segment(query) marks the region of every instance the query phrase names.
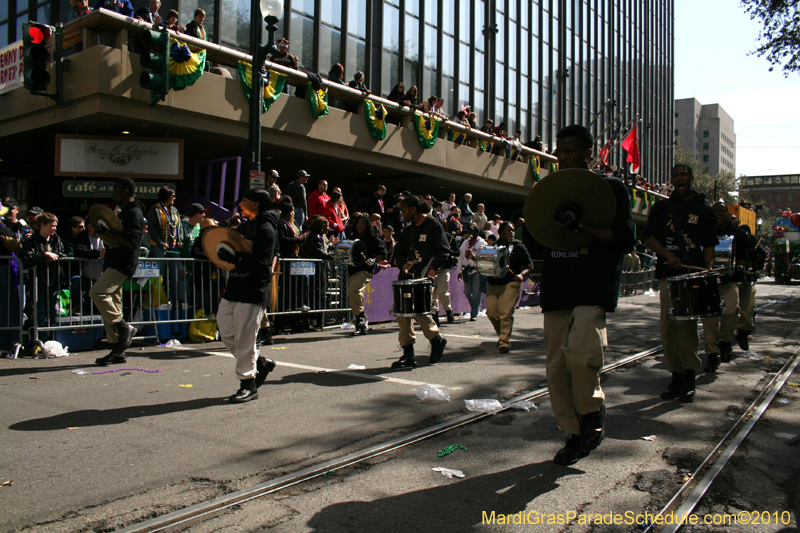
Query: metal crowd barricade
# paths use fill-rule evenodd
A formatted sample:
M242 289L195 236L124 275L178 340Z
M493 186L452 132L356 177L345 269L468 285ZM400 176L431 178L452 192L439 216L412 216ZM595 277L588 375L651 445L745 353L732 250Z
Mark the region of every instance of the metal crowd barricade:
M137 328L137 340L152 339L160 343L172 338L187 339L190 323L213 320L207 317L216 313L223 285L223 274L208 261L189 258L140 258L136 274L123 284L122 301L124 320ZM37 341L57 340L74 351L90 350L105 336L102 318L89 297L89 292L94 282L87 267L92 260L77 258L61 258L57 262L19 269L19 300L24 303L20 306L18 333L22 345L29 348ZM15 324L3 321L0 312L0 332L12 334ZM102 269L101 265L92 275L98 276ZM195 316L202 308L204 317ZM9 345L2 345L0 349L10 350Z
M621 276L620 291L620 296L633 296L637 294L642 294L655 287L655 268L633 271L623 271Z
M24 321L23 309L24 295L24 288L20 280L21 262L16 256L6 255L0 255L0 351L11 353L15 359L18 354L18 349L21 332L21 325Z
M274 296L270 316L297 316L311 313L321 317L323 327L332 327L350 319L350 308L348 294L349 277L346 265L338 265L329 260L309 259L280 259L273 281Z

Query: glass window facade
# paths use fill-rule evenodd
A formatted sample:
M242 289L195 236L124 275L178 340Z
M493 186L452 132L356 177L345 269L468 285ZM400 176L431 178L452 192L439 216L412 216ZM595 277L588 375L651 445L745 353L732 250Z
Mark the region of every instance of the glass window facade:
M621 126L637 114L642 118L639 143L642 151L643 173L652 183L668 181L674 128L673 67L673 24L674 0L316 0L284 0L285 17L279 24L279 34L288 37L302 68L327 73L333 63L343 63L346 81L357 71L365 71L365 81L374 93L386 95L397 81L418 86L421 99L435 93L445 98L446 112L451 116L464 105L471 105L481 124L488 118L508 122L510 130L519 129L525 142L540 134L546 147L553 147L557 130L572 123L588 124L600 113L591 131L597 136L626 104L629 108ZM249 0L191 0L179 3L182 23L190 21L195 8L202 7L208 13L205 24L210 40L246 51L249 47ZM21 26L31 18L52 23L67 16L68 0L0 0L0 47L21 38ZM624 166L622 151L611 154L611 165ZM601 109L608 100L615 101L618 107ZM598 139L596 149L608 138Z

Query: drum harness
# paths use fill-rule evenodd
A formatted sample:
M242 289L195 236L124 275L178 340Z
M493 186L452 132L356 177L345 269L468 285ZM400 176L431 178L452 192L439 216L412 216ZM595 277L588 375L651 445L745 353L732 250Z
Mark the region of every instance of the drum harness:
M686 244L683 235L683 231L673 199L669 199L669 208L673 226L676 233L676 240L681 252L681 262L687 265L691 264L691 260L686 249Z

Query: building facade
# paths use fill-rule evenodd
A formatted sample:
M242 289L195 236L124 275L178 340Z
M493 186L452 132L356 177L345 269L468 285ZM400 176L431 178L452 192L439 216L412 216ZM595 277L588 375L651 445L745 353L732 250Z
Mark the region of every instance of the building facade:
M736 135L734 131L734 121L719 104L710 104L704 105L693 98L675 100L675 138L685 147L697 153L711 175L715 176L723 172L735 173L736 163Z
M749 176L741 178L740 187L741 199L756 205L761 205L766 207L785 211L790 210L795 213L800 212L800 174Z
M387 95L395 84L402 81L407 89L417 85L421 101L434 94L445 99L445 112L451 117L467 105L476 112L480 126L489 118L507 124L510 135L519 129L523 143L540 134L546 147L554 148L557 130L572 123L590 124L607 100L617 104L608 106L591 128L597 138L622 108L628 108L620 119L623 125L638 115L643 176L653 183L667 181L672 160L673 100L673 0L285 0L279 34L290 39L292 53L298 56L302 69L325 74L336 62L344 65L347 80L357 71L365 72L367 85L375 94ZM250 1L244 0L164 0L161 10L176 8L181 14L181 24L189 22L196 7L204 8L209 39L234 49L249 50ZM0 0L0 46L19 40L22 23L32 20L67 21L69 0ZM624 153L619 150L611 154L611 165L622 165ZM597 150L607 138L617 122L598 140ZM134 0L134 9L148 4L143 0Z

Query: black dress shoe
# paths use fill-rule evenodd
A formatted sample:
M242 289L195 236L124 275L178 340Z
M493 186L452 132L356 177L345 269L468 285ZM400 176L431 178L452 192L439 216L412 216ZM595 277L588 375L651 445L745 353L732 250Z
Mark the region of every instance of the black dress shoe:
M730 342L721 341L718 343L720 351L720 357L721 361L727 363L731 361L732 355L732 346Z
M454 315L452 310L447 310L446 313L447 323L450 324L454 323Z
M259 388L265 381L269 373L275 369L276 364L273 360L269 359L259 356L256 362L256 367L257 373L254 379L255 381L256 388Z
M672 400L678 398L680 395L683 378L683 373L677 372L672 372L672 380L668 387L661 394L661 398L667 400Z
M719 359L718 358L718 354L709 354L707 363L705 367L704 366L704 371L709 373L713 373L717 371L720 365Z
M570 434L564 447L557 452L553 460L556 464L563 465L572 465L582 458L588 456L590 451L581 449L580 442L580 436Z
M241 380L240 389L234 395L229 398L230 402L235 403L244 403L258 398L258 393L255 379Z
M588 452L597 448L604 438L605 430L605 421L606 407L604 403L598 412L582 415L581 425L580 444L581 450Z
M368 329L365 323L360 323L358 324L357 324L355 329L352 334L352 336L362 336L367 335Z
M130 347L136 329L128 324L124 320L119 322L116 326L119 339L116 346L118 350L118 355L120 355Z
M501 346L499 349L499 353L504 354L505 354L509 353L510 349L509 347L505 346Z
M431 342L431 353L429 359L430 363L433 364L437 363L442 357L444 349L448 341L441 336L442 335L437 335Z
M696 393L695 382L695 370L684 370L683 374L682 383L680 394L680 399L682 402L689 403L693 401Z
M106 366L110 364L121 364L127 362L126 358L121 355L116 354L112 352L106 356L101 358L96 359L95 363L100 366Z
M265 328L261 328L259 332L257 340L259 345L273 345L274 341L271 333L269 327Z
M438 328L440 325L438 313L437 311L434 311L431 316Z

